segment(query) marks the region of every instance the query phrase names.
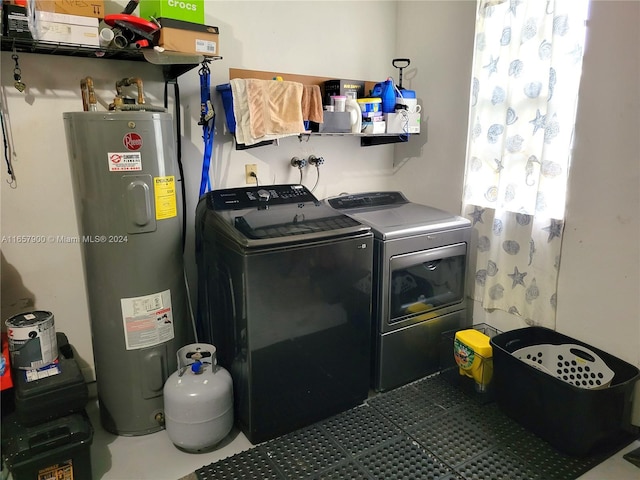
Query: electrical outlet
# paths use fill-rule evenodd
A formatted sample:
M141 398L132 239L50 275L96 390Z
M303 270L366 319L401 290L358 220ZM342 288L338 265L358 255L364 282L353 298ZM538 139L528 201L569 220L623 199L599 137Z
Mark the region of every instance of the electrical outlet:
M246 185L247 184L257 184L257 164L245 164ZM256 176L252 176L253 173Z

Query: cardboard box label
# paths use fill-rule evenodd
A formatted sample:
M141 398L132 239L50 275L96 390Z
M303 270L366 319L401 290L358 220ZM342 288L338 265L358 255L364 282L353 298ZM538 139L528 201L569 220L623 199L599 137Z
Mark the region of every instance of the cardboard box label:
M195 39L195 51L203 54L204 55L217 55L217 46L216 42L212 41L205 40L199 39Z
M204 14L204 0L141 0L139 4L139 15L143 18L147 19L154 18L168 18L186 21L200 24L204 24L205 15Z

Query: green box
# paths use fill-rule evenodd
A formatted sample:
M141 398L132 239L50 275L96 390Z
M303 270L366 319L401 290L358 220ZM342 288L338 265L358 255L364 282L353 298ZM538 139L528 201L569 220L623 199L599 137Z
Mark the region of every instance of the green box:
M204 14L204 0L141 0L139 3L139 16L146 19L155 18L167 18L181 20L194 23L204 24L205 15Z

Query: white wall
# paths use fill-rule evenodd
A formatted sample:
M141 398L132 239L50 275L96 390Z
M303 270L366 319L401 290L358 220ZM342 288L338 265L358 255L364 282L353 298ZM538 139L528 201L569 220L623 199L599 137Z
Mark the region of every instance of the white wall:
M583 67L583 73L577 117L574 156L571 168L568 204L558 291L558 309L557 330L581 339L640 367L640 51L640 1L597 1L592 4ZM633 424L640 425L640 382L637 382L634 406Z
M466 148L467 123L475 22L475 1L404 1L398 3L397 58L411 58L411 65L403 72L403 88L415 90L422 109L422 116L427 118L426 131L411 138L410 142L396 145L396 163L402 167L392 179L392 188L401 190L413 201L427 204L459 214L461 207ZM397 71L393 76L398 81Z

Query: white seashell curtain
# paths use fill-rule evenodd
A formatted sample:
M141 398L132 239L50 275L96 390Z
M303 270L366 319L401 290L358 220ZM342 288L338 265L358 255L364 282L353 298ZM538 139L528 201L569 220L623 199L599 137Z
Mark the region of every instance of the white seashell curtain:
M499 309L522 317L529 324L555 328L556 292L564 222L565 201L582 61L588 0L479 0L478 4L463 205L463 214L471 220L477 237L477 261L473 273L473 296L486 310Z

